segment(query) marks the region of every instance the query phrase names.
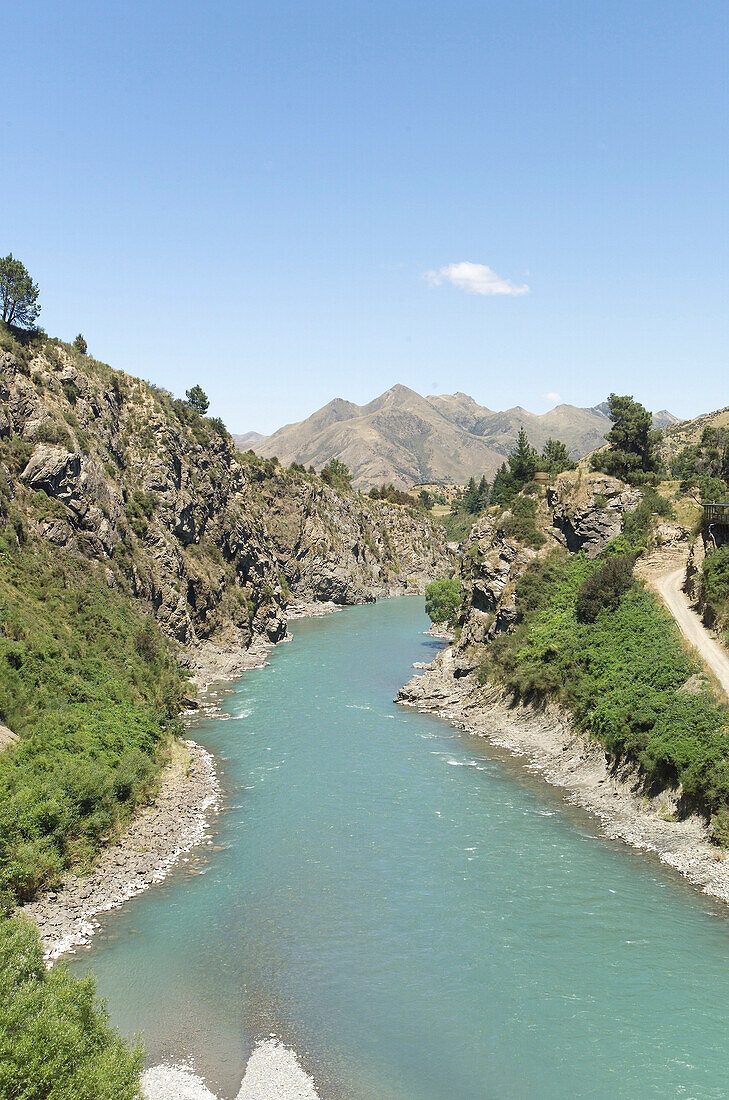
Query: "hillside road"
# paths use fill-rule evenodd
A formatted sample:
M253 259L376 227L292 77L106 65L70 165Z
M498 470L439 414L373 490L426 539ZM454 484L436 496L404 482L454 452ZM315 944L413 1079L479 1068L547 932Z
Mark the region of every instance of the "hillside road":
M682 567L653 580L653 584L684 635L718 679L725 693L729 698L729 653L714 638L701 622L699 617L692 608L686 595L682 590L685 571Z

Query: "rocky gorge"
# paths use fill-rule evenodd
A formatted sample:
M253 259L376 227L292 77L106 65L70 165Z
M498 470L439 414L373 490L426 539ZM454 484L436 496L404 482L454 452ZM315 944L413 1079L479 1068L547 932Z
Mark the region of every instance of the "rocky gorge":
M4 337L0 357L0 519L10 544L40 571L40 589L86 574L115 600L154 620L164 637L167 650L189 681L182 704L195 708L195 692L265 663L267 648L285 639L290 615L316 614L393 595L422 592L428 581L452 568L443 530L421 511L371 499L357 492L334 488L314 474L237 452L223 424L157 387L114 370L61 343L40 336ZM113 833L92 873L80 879L72 869L37 899L27 890L25 912L37 922L49 960L86 940L95 928L95 916L161 879L181 855L204 836L218 797L214 763L198 745L171 740L157 761L164 767L160 784L145 793L139 810L120 836ZM142 625L135 644L150 655L160 651L155 636ZM3 725L10 755L21 741ZM8 639L6 660L21 662ZM0 699L2 719L11 700Z
M423 514L353 493L337 492L316 476L237 452L222 422L202 416L166 391L97 362L56 341L13 343L0 353L0 515L22 538L80 554L103 567L108 587L122 589L151 613L193 669L198 648L209 640L225 650L245 650L257 641L276 642L286 635L286 607L289 600L351 604L409 591L422 592L425 582L448 569L449 556L443 531Z

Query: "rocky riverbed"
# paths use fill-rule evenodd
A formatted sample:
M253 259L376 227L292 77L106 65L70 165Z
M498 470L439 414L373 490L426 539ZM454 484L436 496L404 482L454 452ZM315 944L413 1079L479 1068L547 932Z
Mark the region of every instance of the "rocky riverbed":
M553 704L541 709L523 705L515 706L493 685L479 686L474 672L449 648L441 652L422 674L412 678L399 692L396 701L444 718L460 729L483 737L527 760L527 765L549 782L564 789L569 800L597 816L606 835L653 853L707 894L729 903L729 862L724 852L711 842L706 822L699 815L679 816L677 792L666 791L652 798L646 792L635 768L611 766L602 747L575 729L566 710Z
M319 1100L313 1078L303 1069L294 1053L275 1039L268 1039L258 1044L248 1062L237 1100ZM190 1067L159 1065L147 1070L142 1076L142 1089L146 1100L219 1100Z
M46 960L50 962L88 942L98 927L98 915L122 905L127 900L162 880L183 855L208 838L209 823L218 806L218 784L212 754L191 740L173 744L171 761L164 773L160 788L154 802L139 809L121 837L105 849L93 870L83 878L69 872L59 888L24 906L23 912L35 921L41 936Z

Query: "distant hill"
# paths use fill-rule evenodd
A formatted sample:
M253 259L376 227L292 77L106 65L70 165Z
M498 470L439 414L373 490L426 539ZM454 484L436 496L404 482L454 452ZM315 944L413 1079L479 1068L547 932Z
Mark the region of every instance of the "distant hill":
M729 428L729 407L709 413L701 415L691 420L675 421L665 429L663 449L664 457L669 462L672 457L687 445L700 442L704 429L708 427L717 427Z
M606 403L589 409L563 404L539 416L518 406L500 413L479 405L465 393L423 396L404 386L396 385L368 404L361 406L336 398L300 423L288 424L266 438L255 433L233 437L240 449L252 449L263 457L277 456L285 465L295 461L319 469L336 456L350 467L356 487L364 488L390 481L401 488L424 482L463 483L471 476L492 476L513 448L520 426L524 426L532 444L540 450L550 436L564 440L574 458L579 458L602 445L610 424ZM665 411L656 417L656 424L677 421Z

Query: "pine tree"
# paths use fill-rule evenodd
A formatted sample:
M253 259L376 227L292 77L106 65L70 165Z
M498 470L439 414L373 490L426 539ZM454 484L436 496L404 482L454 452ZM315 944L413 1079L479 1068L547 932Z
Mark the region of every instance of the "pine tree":
M646 481L650 475L658 472L662 466L658 447L664 437L661 431L652 429L652 414L630 396L620 396L611 393L608 402L613 426L606 437L610 448L595 453L592 460L593 468L620 478L637 483Z
M490 487L484 475L482 475L478 488L477 499L477 509L479 513L485 510L489 503L490 497Z
M477 510L478 488L474 477L470 477L464 496L463 503L464 509L469 513L473 514Z
M509 466L519 489L533 478L537 468L538 456L536 451L530 444L523 425L519 431L515 448L510 455L508 459Z
M541 463L553 477L566 470L576 469L576 463L570 459L567 447L562 441L554 439L550 437L545 444L543 450Z
M490 500L492 504L496 504L500 506L507 506L519 490L520 486L516 482L513 474L505 462L504 462L497 472L492 486Z

